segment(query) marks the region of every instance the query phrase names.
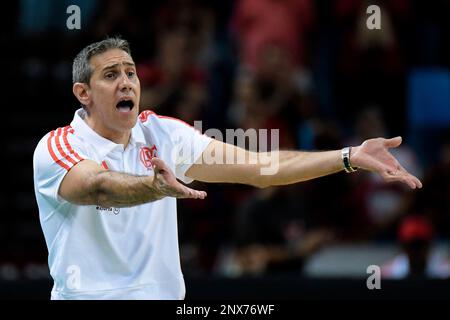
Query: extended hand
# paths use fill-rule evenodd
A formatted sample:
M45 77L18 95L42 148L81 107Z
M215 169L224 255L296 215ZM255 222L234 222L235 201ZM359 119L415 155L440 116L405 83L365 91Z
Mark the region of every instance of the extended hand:
M198 191L187 187L179 182L178 181L173 173L161 159L154 157L156 158L151 159L154 171L154 175L153 184L154 190L160 193L162 198L166 196L180 198L184 198L203 199L207 196L206 192L202 191Z
M422 187L422 184L420 180L406 171L387 149L399 147L403 139L400 137L388 139L380 138L365 140L360 146L352 148L350 159L352 166L376 172L387 182L394 182L399 181L405 183L413 189Z

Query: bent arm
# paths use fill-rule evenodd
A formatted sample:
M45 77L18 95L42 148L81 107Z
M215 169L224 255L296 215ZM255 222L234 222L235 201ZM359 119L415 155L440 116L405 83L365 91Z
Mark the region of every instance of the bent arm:
M100 165L90 160L85 160L80 162L67 173L62 182L59 191L59 195L69 202L81 205L99 205L107 207L128 207L158 200L164 197L169 196L180 198L198 198L202 199L206 196L205 192L191 189L179 183L171 172L160 159L154 158L152 161L155 175L149 176L137 176L103 169Z
M70 202L82 205L99 205L107 207L123 207L136 205L160 199L162 196L152 188L153 176L135 176L103 169L100 165L90 160L84 160L72 168L66 175L60 186L59 193L61 197Z

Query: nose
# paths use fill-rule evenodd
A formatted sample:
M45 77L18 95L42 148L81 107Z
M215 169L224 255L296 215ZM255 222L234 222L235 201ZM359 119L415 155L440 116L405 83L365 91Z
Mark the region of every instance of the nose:
M126 73L127 72L122 72L121 78L119 84L119 88L121 92L128 92L132 90L132 85L133 85L128 76Z

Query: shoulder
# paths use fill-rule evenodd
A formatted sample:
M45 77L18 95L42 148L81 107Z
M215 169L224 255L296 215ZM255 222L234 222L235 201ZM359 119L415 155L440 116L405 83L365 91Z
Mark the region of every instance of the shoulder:
M144 131L150 131L156 134L166 134L171 137L176 137L174 136L180 135L193 134L196 130L199 134L200 130L180 119L168 116L159 115L154 112L150 110L146 110L141 112L138 118L140 125Z
M52 149L53 144L57 148L61 146L70 146L74 142L81 142L77 136L76 137L75 130L69 125L64 127L60 127L50 131L43 136L38 143L37 148L36 146L36 151L41 148L46 149Z
M64 127L60 127L50 131L45 134L40 140L37 145L35 152L40 150L41 149L49 149L48 147L53 143L51 142L56 142L57 138L60 142L61 139L67 138L68 134L73 135L73 130L70 126L66 126Z
M145 125L148 125L152 123L158 123L165 124L171 126L181 125L193 128L192 125L191 125L180 119L173 117L156 114L154 111L148 110L144 110L139 114L138 118L141 123Z
M79 154L82 143L75 133L74 129L70 125L62 127L52 130L43 136L37 145L33 157L34 163L44 162L44 163L49 161L54 162L67 169L68 169L74 164L75 164L83 159Z

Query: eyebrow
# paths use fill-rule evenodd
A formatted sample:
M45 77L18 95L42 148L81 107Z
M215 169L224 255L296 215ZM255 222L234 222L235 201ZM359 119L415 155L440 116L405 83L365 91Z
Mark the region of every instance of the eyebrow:
M115 68L121 65L121 64L127 66L135 67L135 64L131 62L124 62L120 64L118 63L104 67L102 70L103 71Z

